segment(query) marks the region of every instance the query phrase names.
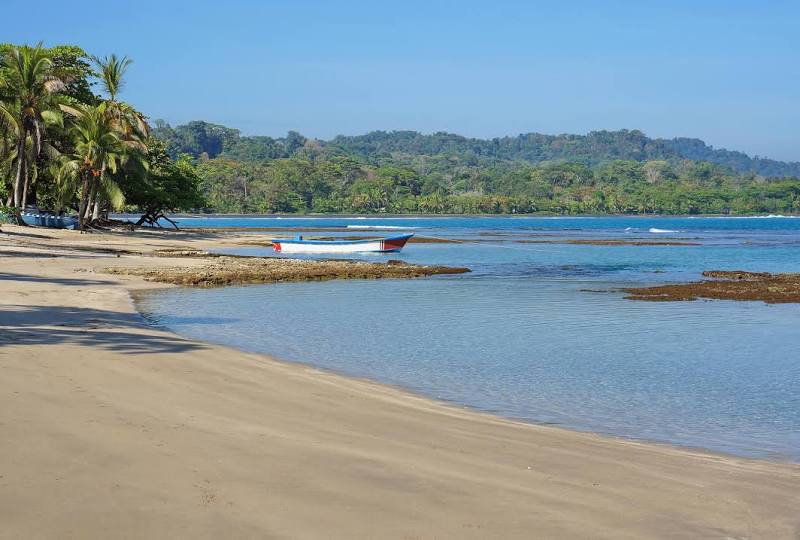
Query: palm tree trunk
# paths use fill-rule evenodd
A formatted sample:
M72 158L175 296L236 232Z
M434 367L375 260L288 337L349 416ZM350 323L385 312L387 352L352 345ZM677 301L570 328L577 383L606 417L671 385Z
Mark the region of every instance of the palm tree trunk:
M91 201L90 201L92 210L91 219L91 223L97 223L99 219L100 209L99 184L105 173L106 167L105 162L101 169L99 176L94 179L94 186L92 190Z
M23 132L17 143L17 167L14 185L14 206L18 208L21 206L22 200L22 191L27 177L26 162L25 147L26 133Z
M90 171L85 171L83 174L83 179L80 203L79 206L79 229L83 230L86 224L85 217L89 199L90 183Z
M26 157L25 152L25 145L26 135L24 132L18 141L17 146L17 167L13 189L13 212L17 225L25 225L19 213L24 210L24 198L23 191L26 187L28 174Z
M27 205L27 199L29 186L29 182L30 174L26 166L26 173L24 177L24 181L21 198L21 208L24 209Z
M92 217L91 221L96 224L99 220L100 214L100 198L96 196L93 206Z
M93 208L97 195L97 187L98 181L96 177L93 177L90 181L90 190L88 199L86 207L83 215L84 219L88 222L91 217Z

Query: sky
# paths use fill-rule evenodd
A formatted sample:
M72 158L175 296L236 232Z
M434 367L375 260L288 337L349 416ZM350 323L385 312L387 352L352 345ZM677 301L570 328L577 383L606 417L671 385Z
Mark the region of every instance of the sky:
M427 133L443 131L484 138L531 132L583 134L593 130L639 129L651 137L698 137L715 146L783 160L800 161L800 2L778 1L527 1L333 1L205 0L183 1L5 0L3 12L6 21L30 20L24 24L6 24L0 40L15 43L76 44L95 55L126 54L134 59L122 96L153 119L161 118L174 125L200 119L240 129L243 134L281 136L291 129L316 138L360 134L373 130L411 129Z

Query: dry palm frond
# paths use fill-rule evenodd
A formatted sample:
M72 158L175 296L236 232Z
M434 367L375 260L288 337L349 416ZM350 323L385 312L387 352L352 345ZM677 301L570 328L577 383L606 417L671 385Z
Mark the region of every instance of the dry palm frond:
M60 110L76 118L83 116L83 111L78 107L77 107L63 103L59 104Z

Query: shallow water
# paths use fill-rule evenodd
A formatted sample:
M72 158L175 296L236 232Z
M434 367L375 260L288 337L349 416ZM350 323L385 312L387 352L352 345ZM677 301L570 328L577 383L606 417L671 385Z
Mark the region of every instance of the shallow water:
M332 234L353 235L352 225L411 227L420 235L465 239L460 244L409 244L401 254L364 256L371 260L399 258L412 262L464 265L474 269L471 274L414 280L342 281L202 289L172 289L145 295L139 304L150 320L183 334L398 385L444 400L516 418L635 438L707 448L742 455L800 461L800 306L718 301L643 303L625 300L618 287L692 279L708 268L800 273L800 219L648 218L398 218L204 219L182 225L341 228ZM524 241L566 238L683 238L700 246L605 246L520 243ZM230 250L242 254L269 254L269 250L247 247Z

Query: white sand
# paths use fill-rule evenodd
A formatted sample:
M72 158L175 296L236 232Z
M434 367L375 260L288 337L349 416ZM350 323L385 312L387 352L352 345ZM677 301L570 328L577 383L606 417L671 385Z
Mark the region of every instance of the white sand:
M5 227L0 236L0 538L728 538L800 539L800 466L742 459L518 423L458 409L378 384L347 378L227 348L195 342L143 325L134 308L128 290L153 286L133 277L123 278L93 271L109 265L194 264L191 260L101 255L59 249L66 245L115 245L137 250L189 244L197 248L220 242L220 238L86 235Z

